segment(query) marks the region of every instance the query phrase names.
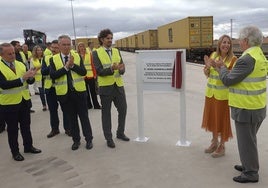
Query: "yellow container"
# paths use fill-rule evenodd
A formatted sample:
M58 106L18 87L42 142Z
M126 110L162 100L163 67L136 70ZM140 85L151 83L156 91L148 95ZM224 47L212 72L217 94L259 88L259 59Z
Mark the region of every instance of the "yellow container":
M204 16L200 17L189 17L170 23L163 25L158 27L158 41L159 47L160 49L179 48L184 48L188 49L193 48L203 48L212 47L213 45L213 16Z

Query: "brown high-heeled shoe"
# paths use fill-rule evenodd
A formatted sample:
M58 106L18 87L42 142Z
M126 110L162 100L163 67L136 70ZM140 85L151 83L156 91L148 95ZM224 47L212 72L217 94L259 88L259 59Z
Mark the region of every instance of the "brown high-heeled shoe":
M217 148L211 155L213 158L217 158L221 157L225 155L225 148L224 144L220 143L222 144L219 144L219 146Z
M206 149L203 151L206 153L213 153L218 147L218 141L211 141L211 145Z

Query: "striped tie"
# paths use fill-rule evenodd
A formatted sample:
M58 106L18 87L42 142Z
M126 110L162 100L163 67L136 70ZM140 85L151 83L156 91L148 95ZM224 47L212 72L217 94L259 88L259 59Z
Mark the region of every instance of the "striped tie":
M13 62L11 62L10 64L10 68L16 75L16 72L15 67Z

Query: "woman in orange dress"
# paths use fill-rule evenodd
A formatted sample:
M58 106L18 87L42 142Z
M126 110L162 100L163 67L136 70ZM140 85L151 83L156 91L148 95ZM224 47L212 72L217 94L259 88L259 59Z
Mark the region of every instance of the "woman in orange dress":
M233 53L232 48L232 42L231 38L227 35L222 35L219 40L216 51L211 54L210 57L206 56L204 58L205 63L204 72L208 79L207 84L205 95L205 102L203 116L202 127L207 131L212 132L212 138L211 145L205 149L205 153L209 153L214 158L220 157L225 155L225 143L232 137L232 133L230 121L230 115L228 103L228 89L222 82L219 78L218 72L213 68L212 64L216 61L222 59L227 67L230 69L232 68L237 58Z

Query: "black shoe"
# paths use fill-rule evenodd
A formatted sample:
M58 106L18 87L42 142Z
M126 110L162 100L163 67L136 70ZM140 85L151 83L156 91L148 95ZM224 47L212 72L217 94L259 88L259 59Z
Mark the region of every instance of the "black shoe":
M39 92L35 92L35 95L40 95L40 93Z
M74 142L71 148L73 150L77 150L79 148L80 144L80 142Z
M98 106L94 107L94 109L102 109L102 107L101 106Z
M88 141L86 144L86 149L90 150L91 148L92 150L93 146L92 141Z
M5 126L1 126L0 129L0 133L4 132L5 130Z
M111 148L115 148L115 144L113 140L111 139L112 140L107 140L107 146Z
M35 111L31 109L30 108L30 113L35 113Z
M66 130L65 133L67 135L71 137L72 135L71 136L71 131L70 130Z
M18 154L13 155L13 159L16 161L23 161L24 159L24 158L20 153L16 153Z
M52 130L47 136L47 138L50 138L55 136L60 133L59 130Z
M233 178L233 181L240 183L254 183L258 182L258 179L254 180L251 180L247 178L241 176L237 176Z
M42 110L43 111L47 111L47 107L45 105Z
M36 148L32 146L32 147L28 149L24 149L24 153L28 153L37 154L43 152L41 150Z
M243 166L239 165L235 165L234 168L236 170L242 172L244 170Z
M117 138L122 140L125 141L129 141L130 139L124 134L119 134L118 133Z

